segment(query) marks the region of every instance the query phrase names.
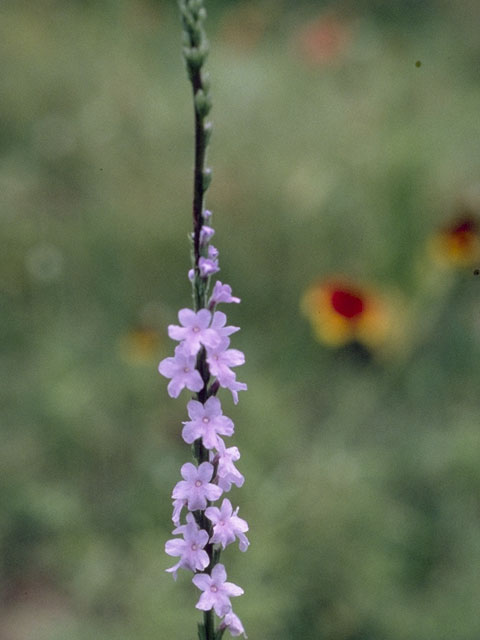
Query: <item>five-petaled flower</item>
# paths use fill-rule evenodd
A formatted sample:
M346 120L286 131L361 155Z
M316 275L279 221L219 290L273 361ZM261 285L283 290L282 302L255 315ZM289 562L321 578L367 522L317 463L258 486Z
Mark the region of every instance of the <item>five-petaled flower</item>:
M172 498L177 499L183 499L187 501L189 511L202 510L206 508L208 500L215 501L221 496L222 490L219 486L210 482L214 472L214 468L212 464L208 462L204 462L197 468L191 463L185 463L181 468L181 474L184 480L177 483L172 492Z
M193 583L203 592L195 608L206 611L213 609L219 617L225 616L232 608L230 601L230 597L243 595L243 589L236 585L226 581L227 575L223 564L216 564L212 570L211 575L201 573L194 576Z
M233 511L230 500L224 499L220 508L214 507L208 507L205 511L205 515L213 524L213 535L210 542L221 544L223 549L229 544L235 541L236 537L239 541L239 547L241 551L246 551L249 545L249 541L245 534L248 529L248 525L246 521L238 517L239 506Z
M181 341L184 346L185 351L194 357L198 352L203 344L206 347L213 347L217 346L220 340L220 336L216 330L209 327L211 320L211 312L206 309L202 309L196 313L190 309L183 309L179 311L178 316L181 326L175 325L169 325L168 330L169 337L174 340Z
M221 438L218 438L217 448L218 450L218 454L214 456L211 454L212 459L217 463L217 467L218 485L226 492L230 491L232 484L234 484L238 487L242 486L245 480L243 475L237 469L234 464L240 457L239 447L233 446L226 449L225 444Z
M209 537L207 531L199 528L195 521L193 514L189 513L187 516L187 524L177 527L172 534L182 534L184 538L183 540L177 538L167 541L165 545L165 550L168 555L173 556L180 556L180 560L172 567L165 571L173 573L174 580L176 579L178 569L182 567L194 571L198 570L202 571L209 565L210 559L204 548L208 541Z
M217 446L218 435L231 436L234 430L234 425L231 419L223 415L220 400L216 397L212 396L203 404L195 400L191 400L187 406L188 412L191 420L183 423L182 436L186 443L191 444L201 437L204 448L211 449Z
M168 385L167 390L171 398L177 398L182 390L186 388L191 391L198 392L203 388L204 384L203 380L199 372L196 368L196 357L186 352L183 343L176 347L174 357L168 357L161 361L158 368L159 372L164 376L172 379Z

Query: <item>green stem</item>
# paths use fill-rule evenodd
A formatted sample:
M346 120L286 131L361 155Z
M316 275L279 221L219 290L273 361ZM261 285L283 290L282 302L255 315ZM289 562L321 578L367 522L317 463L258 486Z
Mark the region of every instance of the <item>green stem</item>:
M208 53L208 45L202 25L206 15L202 0L178 0L182 18L184 41L184 56L190 81L192 86L195 124L194 178L192 211L193 217L193 267L194 271L193 288L194 311L198 311L206 307L207 297L208 279L200 276L199 261L202 254L201 233L204 222L204 196L210 183L211 175L205 166L207 148L211 132L211 124L205 121L211 107L207 76L201 71ZM197 394L197 400L204 404L208 397L208 386L210 374L206 358L206 352L203 347L198 356L196 366L204 382L204 387ZM199 637L205 640L215 640L216 636L213 610L204 612L203 625L199 625ZM209 453L200 439L193 444L193 454L198 464L209 460ZM212 525L201 510L194 513L198 525L212 535ZM205 548L210 560L206 572L210 574L219 557L219 553L214 553L213 545L209 543Z

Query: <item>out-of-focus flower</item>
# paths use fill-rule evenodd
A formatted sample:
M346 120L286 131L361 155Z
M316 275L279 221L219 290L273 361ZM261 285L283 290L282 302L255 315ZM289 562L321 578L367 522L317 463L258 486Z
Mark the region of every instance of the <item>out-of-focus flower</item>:
M471 213L467 212L462 216L457 216L453 221L442 228L430 239L429 246L432 255L436 262L445 266L458 267L468 267L477 263L480 259L480 226L478 221Z
M332 63L337 60L345 51L351 39L351 30L348 24L347 24L334 15L322 15L299 29L295 35L296 45L299 52L305 62L313 66L320 66Z
M378 347L385 341L391 326L391 319L385 304L376 293L369 289L357 285L344 278L331 278L311 285L304 294L301 301L301 309L310 321L315 334L320 341L333 346L342 346L352 342L357 342L369 347Z
M158 348L161 342L160 335L158 331L150 327L140 326L132 328L120 338L119 348L121 357L127 362L135 364L149 363L157 357Z

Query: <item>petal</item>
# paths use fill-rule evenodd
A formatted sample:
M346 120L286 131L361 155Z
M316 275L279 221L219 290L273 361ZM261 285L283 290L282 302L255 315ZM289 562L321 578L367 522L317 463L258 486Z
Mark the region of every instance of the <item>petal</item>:
M197 545L203 548L207 543L209 538L208 532L202 529L200 529L196 538L196 541Z
M188 444L192 444L196 439L200 438L202 434L199 428L198 423L194 422L185 422L182 431L182 437L184 441Z
M232 609L230 601L227 595L223 593L216 593L216 599L214 603L214 609L216 614L220 617L222 617Z
M195 569L198 570L202 570L209 566L210 560L210 559L207 552L206 552L202 550L197 553L195 561Z
M178 569L182 567L182 560L179 561L179 562L172 567L165 570L167 572L173 573L173 577L175 581L177 578L177 573Z
M190 400L187 405L188 414L192 421L203 417L205 413L204 405L198 401L194 400ZM211 398L207 401L206 406Z
M237 536L239 540L239 547L240 551L244 552L247 551L249 544L250 544L248 538L242 533L238 533Z
M227 318L226 314L220 311L215 311L214 316L213 314L212 325L211 323L212 328L219 329L225 326L227 319Z
M196 317L196 324L202 329L207 329L210 323L211 317L211 312L206 309L202 309L197 312Z
M191 483L183 481L179 481L174 487L172 493L172 498L176 500L178 499L187 500L191 489Z
M177 378L179 377L174 377L170 382L167 387L167 391L170 397L177 398L185 386L183 379Z
M249 530L249 527L247 522L243 519L235 515L233 515L231 519L232 525L233 527L234 525L235 530L241 532L245 532Z
M195 392L199 392L203 387L204 383L200 374L197 370L194 370L186 376L184 386L187 386L188 389Z
M244 590L242 588L235 584L230 582L226 582L222 585L228 595L231 596L239 596L243 594L244 594Z
M217 437L216 432L210 429L203 433L202 437L202 441L205 448L210 450L216 448L217 442Z
M233 435L234 431L234 424L232 420L226 416L218 416L215 421L215 429L220 433L225 436L229 436Z
M217 586L225 582L227 576L225 568L223 564L219 563L212 569L211 575L211 579Z
M220 486L209 483L206 489L205 494L208 500L212 501L216 501L222 494L223 490Z
M196 481L198 474L198 470L193 463L188 462L183 464L181 468L181 474L184 480L192 482Z
M223 361L230 367L243 365L245 362L245 357L243 352L239 350L235 349L228 349L223 356Z
M169 325L168 328L168 335L172 340L176 340L180 341L185 339L187 331L184 327L181 327L177 325Z
M216 396L212 396L208 398L204 406L205 408L205 412L207 412L209 417L213 417L222 415L222 409L220 400Z
M201 341L205 346L211 349L215 348L219 345L221 338L217 332L213 329L204 329L202 332L202 336Z
M168 555L173 556L180 556L183 554L185 547L185 541L180 539L173 539L166 542L165 547L165 551Z
M211 480L213 473L214 469L212 464L208 462L202 462L198 468L198 477L202 482L207 483Z
M207 574L203 573L204 574L198 574L193 577L192 581L196 587L203 591L209 590L212 582L212 578Z
M226 520L231 518L232 514L232 505L229 499L225 498L222 502L222 504L220 510L220 516L222 520Z
M214 594L209 591L205 591L200 597L199 602L195 605L197 609L206 611L210 610L214 606L215 602Z
M195 324L196 319L196 315L194 311L187 308L179 310L178 317L181 325L185 327L189 327Z
M205 491L200 491L192 489L188 497L188 509L192 511L199 510L203 510L206 508L207 500Z
M205 511L205 515L212 523L216 524L220 518L220 510L216 507L208 507Z
M178 369L178 364L175 358L171 357L167 357L159 363L158 368L159 373L166 377L170 378L174 376Z

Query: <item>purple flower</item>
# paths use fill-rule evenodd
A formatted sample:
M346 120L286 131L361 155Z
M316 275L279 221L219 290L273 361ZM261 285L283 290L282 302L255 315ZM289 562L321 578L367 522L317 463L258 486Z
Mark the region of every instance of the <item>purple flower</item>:
M244 593L243 589L236 585L226 581L226 572L223 564L218 564L212 569L211 576L204 573L195 575L192 581L203 592L195 608L206 611L213 608L216 614L221 618L231 610L230 597L242 595Z
M230 342L228 338L223 338L217 346L208 350L207 357L207 361L211 375L217 377L221 386L227 388L232 378L235 379L235 374L231 371L230 367L239 366L245 364L245 356L240 350L228 348Z
M217 248L212 245L211 244L208 248L208 258L212 260L214 260L218 258L219 252Z
M204 404L192 399L187 406L188 411L191 421L184 422L184 427L182 432L182 436L185 442L191 444L198 438L202 438L203 445L209 450L217 446L217 435L232 436L234 429L234 425L231 419L223 415L220 400L212 395Z
M220 509L216 507L208 507L205 511L205 515L213 524L213 535L210 540L213 543L221 543L223 550L229 544L235 541L236 537L239 541L239 547L241 551L246 551L249 545L248 538L244 535L248 529L248 525L246 521L237 516L239 507L233 513L231 503L228 499L224 499Z
M200 391L203 387L204 383L200 374L195 368L196 364L196 358L184 350L183 345L178 345L175 350L175 357L168 357L161 361L158 367L159 372L164 376L171 379L167 389L169 396L176 399L185 387L190 390L196 392Z
M214 287L210 298L208 304L209 308L213 308L216 304L221 303L240 303L240 298L232 296L232 291L231 286L227 284L223 284L219 281L217 281Z
M208 541L208 533L196 524L193 514L189 513L187 516L187 524L178 527L172 532L175 534L182 534L185 539L172 539L166 542L165 547L166 553L171 556L180 556L178 563L165 571L173 573L175 581L177 577L177 572L179 568L185 568L194 571L198 570L201 571L209 565L210 559L207 552L203 550Z
M231 611L226 614L221 624L220 625L220 629L226 628L232 636L238 636L243 634L244 638L248 639L241 621L237 615Z
M210 210L207 209L203 211L203 217L206 221L207 220L211 217L212 213Z
M205 225L201 226L199 241L200 239L200 245L204 245L208 243L215 233L215 231L212 227ZM192 240L194 237L194 233L191 234Z
M220 337L221 338L225 338L236 332L240 330L240 328L235 326L225 326L227 320L227 316L222 312L216 311L213 315L211 324L211 328L215 330Z
M192 511L205 509L207 505L207 500L216 501L222 493L222 489L218 486L210 483L214 470L212 463L204 462L197 468L191 463L185 463L181 468L181 474L184 480L177 483L172 492L172 498L188 500L188 509Z
M242 486L245 480L243 475L236 468L234 464L240 458L240 454L238 447L234 446L227 449L222 439L218 438L217 448L218 450L218 454L212 457L218 464L217 470L218 484L225 492L230 491L232 484L234 484L238 487Z
M197 354L202 345L213 348L219 343L220 339L217 330L209 328L211 317L211 312L205 309L195 312L190 309L181 309L177 315L182 326L174 325L169 325L168 330L168 334L171 339L182 341L185 347L185 350L193 356Z
M201 277L206 278L213 274L218 272L220 270L218 266L218 259L213 259L202 257L200 257L198 263L200 273Z

